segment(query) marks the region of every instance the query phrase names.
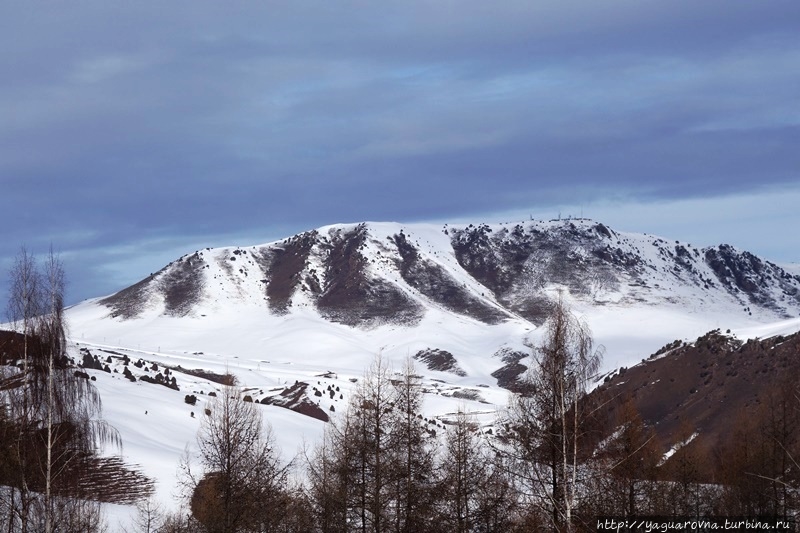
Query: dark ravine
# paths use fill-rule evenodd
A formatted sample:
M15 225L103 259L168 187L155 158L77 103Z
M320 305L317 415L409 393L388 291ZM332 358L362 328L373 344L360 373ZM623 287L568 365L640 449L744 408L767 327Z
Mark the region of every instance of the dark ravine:
M406 235L402 231L392 237L400 256L398 266L402 277L407 283L432 300L440 303L451 311L471 317L488 324L496 324L510 317L508 313L488 305L483 301L475 297L462 287L437 264L422 257L415 246L409 242Z
M362 252L368 235L366 225L362 224L349 231L339 231L332 234L327 250L329 260L326 266L325 287L316 305L324 316L331 320L353 326L366 326L388 322L404 324L413 324L420 320L424 312L421 307L395 286L379 279L369 278L366 272L366 266L369 260Z
M288 312L291 302L291 298L303 278L303 273L313 246L317 243L318 235L317 231L312 231L299 234L268 250L262 250L260 263L266 276L266 293L271 311L277 314L284 314ZM319 282L310 278L315 274L311 272L307 278L316 292L320 292Z

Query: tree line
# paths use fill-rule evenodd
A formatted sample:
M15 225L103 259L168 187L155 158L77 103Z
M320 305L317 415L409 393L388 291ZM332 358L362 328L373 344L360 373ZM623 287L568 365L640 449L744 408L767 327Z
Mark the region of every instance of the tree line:
M323 439L289 465L280 465L271 440L258 441L263 434L257 404L242 402L232 389L213 402L199 437L204 476L189 483L190 512L167 520L165 528L141 531L184 532L473 532L596 531L597 517L665 516L669 517L762 516L793 518L798 509L800 482L800 392L794 380L776 386L756 417L737 422L736 438L707 454L689 446L695 429L686 423L678 439L688 445L674 448L668 461L653 428L644 423L632 398L613 398L603 394L590 394L590 383L601 363L602 351L594 348L589 328L560 300L549 315L542 343L533 349L533 363L490 436L475 419L461 409L440 436L422 419L423 386L410 361L396 373L378 356L358 385L345 412L328 424ZM210 442L215 451L220 438L227 446L241 443L249 458L238 463L222 461L219 452L209 453ZM249 437L226 440L227 429L240 418L248 420ZM708 459L713 458L714 480L701 473ZM298 480L291 481L289 467L298 472ZM263 473L242 481L249 472Z

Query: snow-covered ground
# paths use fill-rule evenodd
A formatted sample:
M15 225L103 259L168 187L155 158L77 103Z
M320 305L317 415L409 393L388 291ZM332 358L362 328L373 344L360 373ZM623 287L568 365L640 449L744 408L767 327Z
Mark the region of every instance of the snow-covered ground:
M529 353L542 334L533 323L512 313L508 320L492 325L456 313L419 293L400 276L387 236L406 231L419 251L487 305L501 308L494 295L460 268L441 226L369 223L370 236L363 253L375 260L369 264L369 274L397 286L423 307L424 313L418 323L352 327L323 318L307 293L297 291L286 314L270 313L255 265L241 255L235 270L224 265L236 248L198 251L203 262L204 297L184 316L169 316L160 297L153 292L145 309L134 318L113 317L97 298L67 311L73 354L78 358L82 347L104 360L111 355L110 372L90 370L103 399L103 416L121 433L124 459L156 480L156 500L168 509L177 507L179 462L186 449L196 449L195 439L210 392L221 385L173 369L178 367L235 374L239 386L257 401L301 380L322 391L338 388L336 395L309 396L333 417L344 413L350 393L378 353L399 371L405 359L426 348L451 352L465 375L429 370L420 362L415 363L426 387L424 415L439 426L460 408L475 413L483 424L491 424L507 404L508 394L491 374L504 365L497 352L502 350ZM664 240L653 236L614 233L615 244L643 258L647 274L647 286L622 283L587 294L573 295L563 286L550 285L540 289L554 298L560 293L576 314L584 318L592 330L596 344L605 346L603 371L634 365L674 339L691 341L712 329L732 330L739 338L763 337L800 331L800 319L778 321L774 313L757 308L743 312L742 299L720 291L705 291L663 266ZM320 439L326 423L277 406L261 405L265 420L270 424L285 461L293 459L303 445L313 446ZM180 390L124 378L120 354L170 368ZM109 506L110 522L128 520L131 508ZM322 254L310 253L306 268L321 271ZM186 394L195 394L199 402L194 407L183 402ZM711 272L698 261L695 272L711 278ZM347 229L349 225L318 229L319 233ZM255 254L259 247L241 248ZM131 367L137 377L145 371Z

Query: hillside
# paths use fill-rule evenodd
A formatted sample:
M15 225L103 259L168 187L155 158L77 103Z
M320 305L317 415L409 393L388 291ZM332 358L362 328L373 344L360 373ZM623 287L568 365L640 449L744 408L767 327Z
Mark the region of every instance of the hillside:
M175 471L186 444L193 442L203 407L220 387L217 377L229 373L263 408L287 460L302 443L318 440L327 418L344 409L350 394L372 359L379 353L398 369L408 356L415 358L426 391L423 411L432 428L443 428L460 405L477 414L480 423L491 425L504 407L516 377L527 368L531 346L539 341L539 326L553 301L561 295L592 328L596 343L606 346L603 375L622 367L631 367L675 338L688 343L716 327L731 328L743 339L760 336L773 324L800 315L800 276L790 270L727 245L705 248L648 235L619 232L589 219L459 227L386 223L367 223L327 226L264 245L197 250L180 258L119 293L85 302L67 310L75 360L96 357L100 367L88 370L103 396L105 417L121 431L126 459L157 480L156 495L166 502L176 494ZM195 406L184 402L188 394L197 397ZM664 446L669 446L670 433L664 433Z
M707 482L717 482L724 465L725 450L737 442L737 434L770 418L785 390L795 402L796 377L800 366L800 321L792 321L791 326L783 328L794 333L740 339L735 333L713 330L691 342L675 340L633 367L620 369L609 376L592 394L605 402L608 419L612 421L618 418L626 400L632 400L644 423L655 431L659 447L666 455L661 467L669 470L672 457L668 452L691 435L691 442L686 444L686 451L696 456L702 479Z
M540 324L559 290L566 294L576 311L585 316L609 351L609 367L627 365L674 338L693 338L717 326L742 327L800 315L800 276L766 260L725 245L700 249L689 244L646 235L621 233L588 219L463 227L369 223L327 226L264 245L199 250L181 257L137 283L113 295L83 303L69 311L75 337L131 346L147 344L149 349L161 348L200 351L232 352L216 331L224 331L245 341L236 345L236 356L263 356L265 347L274 359L291 348L305 360L329 361L343 343L374 354L379 350L396 358L438 346L468 329L495 347L465 345L466 355L490 356L502 348L524 349L525 336ZM315 334L295 343L292 332L311 330ZM412 340L404 333L407 329L416 332ZM170 348L171 340L186 339ZM159 334L168 327L170 336Z

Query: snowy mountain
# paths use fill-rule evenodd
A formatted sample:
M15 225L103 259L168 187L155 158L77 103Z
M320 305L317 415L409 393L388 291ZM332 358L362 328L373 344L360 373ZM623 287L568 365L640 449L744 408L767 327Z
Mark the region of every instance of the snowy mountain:
M607 346L609 367L627 365L675 338L694 338L717 326L740 327L800 316L800 275L728 245L700 249L688 244L652 236L617 232L589 219L457 227L376 223L327 226L266 245L200 250L177 259L158 272L113 295L83 303L69 311L74 336L88 340L168 350L211 352L235 357L328 363L346 352L360 353L352 370L359 372L367 358L381 351L395 360L436 348L450 353L465 375L488 381L498 365L492 356L509 351L527 353L526 343L560 292L596 331L597 340Z
M181 257L145 279L113 295L84 302L67 311L75 358L86 362L104 401L105 417L121 431L126 459L157 480L156 492L165 501L176 492L175 473L179 457L196 432L203 407L226 373L235 375L241 388L263 407L286 457L292 457L304 438L311 444L321 435L324 420L345 409L349 394L377 353L399 368L406 356L415 358L426 390L424 410L432 427L442 427L460 405L477 414L482 423L491 424L526 362L550 306L560 295L591 325L596 343L606 346L604 371L634 364L675 339L692 340L715 328L732 328L742 338L761 335L781 320L780 331L800 329L800 273L726 245L704 248L649 235L618 232L602 224L584 219L467 226L371 223L326 226L276 242L256 246L203 249ZM188 394L196 398L195 406L184 402Z
M386 323L406 325L418 324L428 308L435 307L491 325L519 317L540 324L548 308L547 288L560 286L584 302L628 304L642 301L657 305L676 302L737 305L749 313L754 306L763 316L794 317L800 309L800 277L775 264L727 245L700 249L678 241L672 243L658 237L617 232L586 219L519 224L481 225L462 228L370 223L330 226L299 234L279 242L245 248L205 249L180 258L152 276L99 302L110 309L113 317L131 319L153 310L172 317L196 316L219 310L224 301L261 303L269 314L282 315L304 307L311 307L328 320L362 328Z

